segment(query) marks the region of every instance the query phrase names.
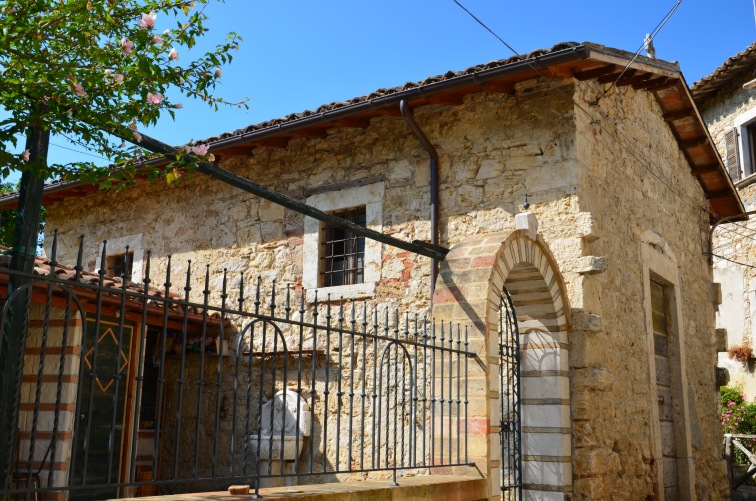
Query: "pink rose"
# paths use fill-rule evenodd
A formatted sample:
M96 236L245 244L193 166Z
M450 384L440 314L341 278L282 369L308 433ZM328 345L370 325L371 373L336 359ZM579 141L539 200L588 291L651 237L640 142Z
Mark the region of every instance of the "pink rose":
M132 52L134 45L134 43L130 41L126 38L124 37L121 42L121 45L123 53L128 55Z
M199 145L191 148L191 151L198 156L204 156L207 154L208 150L209 149L207 145Z
M158 105L162 102L164 98L163 98L162 94L158 93L153 94L153 93L148 92L147 96L147 100L148 104L154 105Z
M156 18L156 13L153 11L148 14L142 14L141 20L137 23L139 27L146 29L150 29L154 26Z

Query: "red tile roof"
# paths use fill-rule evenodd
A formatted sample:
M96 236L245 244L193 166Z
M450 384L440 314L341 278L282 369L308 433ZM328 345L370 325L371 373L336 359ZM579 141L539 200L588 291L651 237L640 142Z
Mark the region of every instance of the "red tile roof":
M755 42L743 51L729 58L713 72L709 75L696 82L691 88L691 92L696 102L699 104L708 97L712 95L728 83L738 78L747 76L750 79L756 78L756 42Z
M99 284L100 277L98 273L83 270L78 273L74 267L53 263L46 257L36 256L34 265L33 274L40 276L50 276L52 270L56 279L72 283L74 292L77 293L76 284L95 286ZM144 284L127 281L125 289L129 294L125 295L128 310L141 309L145 297L134 294L143 295L145 291ZM124 288L122 278L103 276L103 282L106 297L120 299ZM159 299L165 297L165 291L154 287L148 287L146 303L148 308L164 308L164 302ZM10 269L11 256L7 254L0 254L0 285L7 283L8 273L3 271ZM204 309L194 306L189 306L188 313L195 318L202 315ZM173 314L183 312L182 305L169 301L169 308ZM181 301L182 297L177 293L169 291L168 298ZM220 313L213 311L207 315L212 318L220 318ZM7 252L9 248L0 246L0 252ZM88 287L89 292L97 289Z

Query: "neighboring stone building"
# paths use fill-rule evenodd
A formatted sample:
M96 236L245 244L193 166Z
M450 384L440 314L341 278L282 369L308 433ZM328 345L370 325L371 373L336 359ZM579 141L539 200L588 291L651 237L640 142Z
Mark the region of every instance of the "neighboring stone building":
M742 213L743 208L676 65L588 43L557 45L551 49L447 74L209 138L208 142L219 166L321 209L349 216L376 230L407 240L433 240L429 205L432 192L429 156L399 111L404 100L438 155L438 243L450 248L431 298L432 267L426 258L369 241L345 258L324 241L337 240L317 222L197 173L170 187L141 181L119 193L97 192L79 183L53 185L46 190L47 227L60 229L59 261L74 261L78 235L84 233L90 241L108 240L108 249L130 248L134 258L133 281L140 281L145 251L151 250L153 274L165 269L168 254L176 267L186 260L211 265L211 301L221 301L219 273L224 269L292 284L310 301L317 289L319 297L369 298L411 311L431 311L436 320L463 321L489 374L471 369L470 417L471 455L489 482L489 498L497 499L499 478L498 295L505 285L514 297L521 329L524 481L527 499L723 499L727 492L717 412L715 325L716 298L711 269L701 248L712 220ZM116 265L117 255L101 263L95 248L85 259L90 269ZM12 197L3 198L0 207L11 207ZM350 279L338 270L355 269ZM202 291L201 276L192 289Z
M756 210L756 106L756 43L729 59L710 75L703 78L692 87L692 94L711 135L743 201L746 211ZM717 327L726 331L719 330L719 365L729 370L731 384L743 385L748 400L756 400L756 382L753 359L741 362L729 355L726 350L754 349L754 324L756 318L756 225L750 221L718 226L713 235L712 248L715 282L721 284L722 303L717 313Z

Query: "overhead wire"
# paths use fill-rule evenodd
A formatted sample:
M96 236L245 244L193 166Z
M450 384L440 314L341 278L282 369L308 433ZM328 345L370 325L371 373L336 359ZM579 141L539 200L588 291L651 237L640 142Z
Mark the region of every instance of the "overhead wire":
M510 45L476 16L473 13L457 0L451 0L455 3L485 29L495 37L512 52L519 57L521 57L519 53Z
M107 160L107 158L97 155L83 151L68 147L58 144L50 142L50 145L59 148L67 150L78 153L83 155L87 155L96 158Z
M626 72L628 68L632 65L646 46L648 42L644 38L644 41L638 49L632 59L627 64L614 82L604 92L597 100L598 101L611 91ZM682 2L682 0L678 0L667 14L657 25L649 35L650 41L652 42L664 26L674 14Z
M712 253L711 256L726 261L742 266L756 269L756 266L754 265L749 264L737 261L718 254Z
M742 237L742 240L739 240L735 238L730 238L729 240L719 241L716 245L712 244L712 252L722 250L732 245L733 242L737 242L739 241L746 240L753 243L756 241L753 236L748 235L744 235L738 232L722 227L721 229L724 231L729 232ZM709 250L706 250L705 254L708 254ZM720 236L720 238L725 238L724 236Z

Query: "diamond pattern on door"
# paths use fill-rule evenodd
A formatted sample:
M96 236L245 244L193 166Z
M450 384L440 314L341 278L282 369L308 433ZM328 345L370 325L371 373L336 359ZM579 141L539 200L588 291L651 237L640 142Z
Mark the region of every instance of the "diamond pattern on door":
M114 374L116 371L116 363L122 362L117 368L117 374L121 374L128 366L128 358L122 349L118 351L118 340L112 328L107 328L97 341L98 352L97 365L98 371L108 375L104 385L98 374L94 379L102 392L106 392L115 381ZM84 354L84 360L90 371L94 365L90 359L94 357L94 345Z

